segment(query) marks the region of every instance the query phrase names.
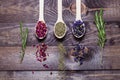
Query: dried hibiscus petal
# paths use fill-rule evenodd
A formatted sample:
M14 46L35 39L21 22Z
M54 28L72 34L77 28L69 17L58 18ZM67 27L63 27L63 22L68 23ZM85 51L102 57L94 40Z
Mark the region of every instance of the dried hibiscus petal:
M43 67L48 68L49 68L47 64L43 64Z
M37 48L36 55L37 60L41 62L44 61L48 60L47 59L48 53L47 55L45 51L47 50L47 45L44 43L41 44L37 45L36 48Z
M41 38L45 37L46 33L47 33L47 29L46 25L43 21L39 21L36 27L36 34L38 38Z

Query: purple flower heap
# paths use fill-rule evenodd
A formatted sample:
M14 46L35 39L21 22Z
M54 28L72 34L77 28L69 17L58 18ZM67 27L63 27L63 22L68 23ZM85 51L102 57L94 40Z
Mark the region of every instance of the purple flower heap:
M90 50L86 47L82 45L77 44L71 51L71 56L75 57L74 58L74 61L77 62L81 63L79 64L82 65L84 60L86 59L86 55L88 55L89 51Z
M79 20L74 22L72 31L74 36L78 38L82 37L85 33L85 28L84 23Z

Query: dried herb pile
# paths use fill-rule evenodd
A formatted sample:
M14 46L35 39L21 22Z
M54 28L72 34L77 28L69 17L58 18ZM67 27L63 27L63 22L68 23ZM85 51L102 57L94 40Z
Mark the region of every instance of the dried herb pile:
M46 53L47 47L48 46L44 43L42 43L35 46L37 48L36 55L36 59L41 62L46 61L47 60L47 56L50 56Z
M59 60L58 68L60 71L59 72L59 76L63 76L61 77L63 78L58 80L66 80L65 69L65 62L64 64L65 60L65 54L67 53L65 48L61 42L60 44L59 42L58 47L60 53Z
M89 54L89 49L85 46L77 44L71 51L71 56L75 57L74 58L74 61L77 62L81 63L79 64L82 65L83 63L83 62L87 57L85 56Z
M65 63L64 65L65 57L66 52L67 53L65 49L65 48L61 42L58 46L58 47L60 53L59 60L58 69L60 70L64 70L65 68Z
M55 34L59 37L63 36L65 34L66 30L66 25L64 23L60 22L58 22L55 26Z

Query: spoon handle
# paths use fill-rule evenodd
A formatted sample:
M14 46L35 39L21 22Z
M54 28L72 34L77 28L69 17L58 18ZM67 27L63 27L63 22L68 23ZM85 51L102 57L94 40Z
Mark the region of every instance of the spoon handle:
M76 0L76 22L78 20L82 20L81 15L81 0Z
M58 21L57 19L58 22L63 21L62 18L62 0L58 0Z
M44 0L39 0L39 21L44 21Z

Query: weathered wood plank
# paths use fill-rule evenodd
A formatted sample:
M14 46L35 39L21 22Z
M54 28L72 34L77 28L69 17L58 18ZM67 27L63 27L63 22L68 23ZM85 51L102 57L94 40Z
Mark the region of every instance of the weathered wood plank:
M119 80L120 76L120 71L79 71L75 72L71 71L63 71L65 72L59 71L34 71L34 73L31 71L8 71L10 72L6 71L1 71L0 74L0 80L102 80L100 79L105 80Z
M34 80L80 80L78 79L85 80L119 80L120 78L120 71L118 70L113 70L116 69L120 69L120 63L119 65L120 55L120 13L120 0L82 0L82 1L85 5L88 8L85 8L81 11L88 11L86 12L81 12L84 13L82 17L85 22L86 20L87 31L85 36L83 39L79 40L74 39L71 32L70 27L75 19L75 0L63 0L63 18L66 23L68 27L68 32L66 36L62 41L63 44L69 49L71 45L73 45L79 43L86 45L92 48L94 53L92 58L84 62L85 63L81 66L73 62L67 57L65 61L66 65L66 70L87 70L85 71L66 71L62 72L58 71L52 71L53 74L51 76L51 71L34 71L34 75L31 71L0 71L0 80ZM47 61L44 63L37 62L36 58L35 57L35 49L29 46L31 46L38 43L44 41L39 41L35 38L34 33L34 26L35 26L38 19L38 0L32 1L34 0L0 0L0 70L58 70L58 68L59 60L58 62L59 54L58 50L56 46L58 44L58 40L53 36L53 26L57 19L57 0L45 0L45 20L48 26L49 30L49 34L45 40L44 42L48 44L50 46L47 51L50 55ZM110 23L106 23L107 40L105 48L103 53L103 67L101 67L100 62L100 57L99 57L101 52L99 48L100 47L95 46L97 45L97 31L93 22L94 20L94 12L100 8L104 8L105 9L104 13L104 17L105 21ZM29 32L28 45L25 57L23 64L19 64L20 48L21 43L19 35L19 27L18 22L19 22L22 21L25 23L25 27L29 27ZM51 67L48 69L44 68L42 64L47 64ZM91 70L103 70L101 71L89 71ZM109 69L111 71L105 71Z
M73 36L71 31L72 23L68 22L67 24L68 30L66 35L64 39L62 40L57 40L54 35L53 32L53 26L55 25L47 25L49 26L48 29L48 34L46 38L44 40L45 43L51 46L55 46L59 43L57 42L62 42L65 46L72 45L74 45L78 43L85 45L96 46L97 44L97 39L98 39L97 34L97 32L98 34L97 29L94 23L90 22L91 23L86 22L86 32L85 36L81 39L75 39L74 36ZM18 23L14 24L10 23L1 23L0 26L0 46L17 46L19 45L20 47L21 43L20 32L19 25ZM106 31L107 39L106 46L111 46L120 45L120 26L119 28L120 24L118 23L106 23ZM29 28L28 44L26 45L31 46L35 44L38 44L39 42L43 42L43 39L42 41L38 40L35 36L35 23L30 23L28 24L24 24L24 26Z
M47 52L45 52L49 54L48 60L42 63L40 63L40 62L36 60L35 53L36 49L32 47L27 47L26 53L24 59L23 63L21 65L19 62L20 58L19 55L20 57L20 52L19 52L21 48L19 47L0 47L0 70L60 70L58 69L59 59L59 55L58 48L55 46L49 46ZM71 48L66 46L66 48L68 51L68 53L66 57L65 58L65 62L64 60L65 64L66 70L94 70L101 69L99 70L104 69L120 69L120 63L119 65L120 55L120 46L117 46L105 47L103 54L100 50L99 47L96 46L92 47L89 46L90 49L91 47L92 53L91 52L92 57L87 60L85 60L83 65L80 66L79 63L76 63L69 57L69 53ZM103 67L101 67L101 62L100 53L102 53L103 57ZM44 69L43 64L47 64L50 68L45 68Z
M38 6L38 0L33 1L31 0L18 0L20 1L12 0L13 1L9 0L5 1L1 0L0 3L0 23L14 23L18 22L23 21L27 23L33 23L37 22L38 18L38 12L39 14L38 9L39 11ZM84 14L87 14L82 16L84 21L93 21L94 19L94 14L95 8L101 8L99 7L106 8L110 8L110 10L105 10L104 15L105 20L108 21L120 21L119 19L120 17L120 13L119 15L120 9L120 4L119 6L120 1L118 0L97 0L99 1L91 0L83 0L83 2L86 6L88 8L84 8L89 10L88 11L88 12ZM54 24L57 19L57 0L45 0L45 11L44 16L45 14L45 20L47 23L51 23ZM74 6L75 0L64 0L63 3L63 19L66 21L73 22L75 20L75 16L74 12L75 7L71 7L73 4ZM82 10L84 11L86 10Z

